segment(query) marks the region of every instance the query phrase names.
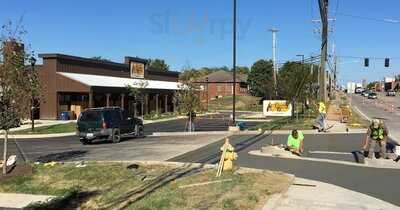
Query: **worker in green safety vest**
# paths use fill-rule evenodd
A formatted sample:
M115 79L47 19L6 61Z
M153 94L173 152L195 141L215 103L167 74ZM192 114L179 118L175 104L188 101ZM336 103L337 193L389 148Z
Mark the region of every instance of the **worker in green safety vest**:
M304 136L302 132L295 129L296 130L292 130L291 135L288 136L286 147L285 149L291 152L296 155L301 156L301 155L304 151Z
M371 124L363 141L362 146L362 147L364 151L364 155L369 157L370 158L374 157L375 151L375 145L378 144L380 148L380 155L378 155L382 158L386 158L387 156L386 145L387 143L388 131L383 122L377 119L373 119Z

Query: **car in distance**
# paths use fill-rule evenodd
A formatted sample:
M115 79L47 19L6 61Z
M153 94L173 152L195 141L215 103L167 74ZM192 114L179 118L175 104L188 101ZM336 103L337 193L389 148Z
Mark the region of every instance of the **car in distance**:
M96 139L101 139L110 140L115 143L120 142L122 136L133 135L137 137L144 137L144 128L142 119L132 117L128 115L127 111L119 107L104 107L102 108L93 108L87 109L83 112L80 115L77 122L77 135L83 144L88 144L92 141Z
M357 87L355 90L356 95L357 94L360 94L365 90L361 87Z
M372 92L368 94L368 99L377 99L377 93L373 92Z
M396 92L392 90L388 91L387 90L386 96L396 96Z
M363 91L361 95L365 97L368 97L370 93L371 95L372 91L370 90L366 90L364 91Z

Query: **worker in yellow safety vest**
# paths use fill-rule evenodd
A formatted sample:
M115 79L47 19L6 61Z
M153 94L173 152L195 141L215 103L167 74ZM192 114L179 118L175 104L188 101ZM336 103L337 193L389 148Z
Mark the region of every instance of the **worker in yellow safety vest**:
M324 131L326 131L326 108L325 103L321 101L321 102L318 103L318 107L319 115L317 117L315 125L317 125L314 127L317 127L319 132Z
M383 122L377 119L373 119L371 124L363 141L362 146L362 147L364 151L364 155L369 157L370 158L374 157L375 151L374 152L375 146L375 144L379 143L378 144L380 148L380 157L382 158L386 158L387 156L387 151L386 147L388 136L388 131Z

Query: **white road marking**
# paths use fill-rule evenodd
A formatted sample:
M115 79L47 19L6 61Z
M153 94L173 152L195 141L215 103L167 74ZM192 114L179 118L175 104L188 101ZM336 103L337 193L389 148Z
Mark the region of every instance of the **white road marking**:
M366 119L369 121L371 121L371 118L369 117L361 111L358 107L353 105L353 106L356 110L358 112Z
M337 154L348 155L353 153L350 152L342 152L326 151L310 151L307 153L314 154Z

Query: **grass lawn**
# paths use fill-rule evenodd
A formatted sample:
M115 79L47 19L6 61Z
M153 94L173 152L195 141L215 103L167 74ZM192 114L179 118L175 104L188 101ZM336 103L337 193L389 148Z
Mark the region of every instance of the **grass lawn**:
M311 130L313 125L315 121L315 117L311 118L307 117L299 117L299 119L293 119L290 117L279 117L269 122L263 123L251 128L251 130L257 130L261 128L261 129L266 130L291 130L295 129L304 130Z
M262 111L262 105L259 104L260 98L261 97L247 96L236 96L236 109L240 111ZM209 101L209 110L228 110L232 109L232 96L226 96L224 97L212 100Z
M70 122L72 123L61 124L48 126L36 127L32 133L32 131L29 127L29 129L25 129L12 132L9 133L12 134L45 134L62 133L75 132L76 130L76 123L74 122Z
M77 168L72 164L60 164L52 167L40 165L34 166L34 173L31 175L15 177L0 182L0 192L9 192L54 195L61 197L48 204L40 204L32 205L27 209L68 209L72 208L89 209L103 208L108 209L146 209L150 210L171 209L227 209L231 210L238 209L261 209L270 195L285 190L291 183L291 178L279 172L272 172L266 171L259 173L252 172L243 174L228 172L224 172L220 178L215 178L216 171L210 169L196 170L186 167L174 167L155 165L141 165L136 169L127 169L127 163L101 163L89 162L85 168ZM201 183L225 179L230 179L230 181L221 182L193 187L179 188L182 186L197 183Z

